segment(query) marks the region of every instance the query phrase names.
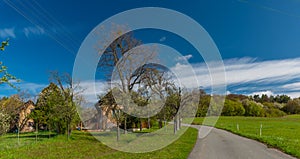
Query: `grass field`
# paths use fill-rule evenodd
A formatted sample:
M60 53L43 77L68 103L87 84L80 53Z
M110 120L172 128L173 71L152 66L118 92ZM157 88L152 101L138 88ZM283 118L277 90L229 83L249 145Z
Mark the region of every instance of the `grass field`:
M220 117L215 127L227 130L239 135L254 139L262 142L272 147L274 147L294 156L300 158L300 115L292 115L278 118L249 117ZM195 118L192 124L202 124L203 118ZM260 128L262 124L261 137L260 134ZM213 119L213 117L210 118Z
M128 153L117 151L108 147L104 145L93 137L89 133L85 132L74 131L70 140L68 142L65 135L54 136L49 139L48 133L39 133L38 141L37 142L34 133L20 134L20 143L16 137L16 134L10 134L0 137L0 158L6 159L13 158L20 158L24 159L35 158L83 158L83 159L100 158L110 159L111 158L131 158L135 159L144 158L158 159L165 158L187 158L193 147L196 141L197 137L197 130L192 128L188 128L186 132L176 141L170 145L160 150L155 151L147 153ZM145 141L144 145L148 145Z

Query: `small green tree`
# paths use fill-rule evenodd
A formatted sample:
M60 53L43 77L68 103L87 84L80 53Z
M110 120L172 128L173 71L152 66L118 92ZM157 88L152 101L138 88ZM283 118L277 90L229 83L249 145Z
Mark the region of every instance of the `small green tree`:
M285 106L285 107L282 108L282 110L289 114L300 114L300 99L296 98L295 99L289 100Z
M59 99L58 101L62 100L56 109L56 112L58 112L57 116L61 116L62 122L64 121L66 125L68 138L69 140L72 130L72 129L80 120L79 116L76 109L79 105L81 105L82 100L83 100L80 95L83 91L79 86L79 83L72 81L72 77L68 74L67 73L63 74L59 74L58 72L54 71L55 72L51 72L51 79L58 85L60 92Z
M245 110L241 102L237 101L236 101L225 99L225 101L224 106L222 111L222 115L227 116L240 116L244 115L245 111Z
M76 110L76 105L80 105L79 96L79 92L74 90L80 90L72 83L70 76L66 74L64 75L60 75L56 72L51 73L52 79L55 83L50 82L49 86L42 90L37 101L37 106L34 111L32 116L38 124L40 126L44 126L51 127L52 130L56 130L57 133L62 134L67 133L69 139L72 129L80 120Z
M207 94L203 93L201 94L200 92L200 98L198 106L198 111L197 109L196 117L205 117L208 111L209 106L210 104L211 96Z
M264 116L264 114L263 105L255 102L256 101L251 101L247 99L243 101L242 102L243 106L245 109L245 114L243 115L248 116L256 116L256 117L260 116Z
M36 124L37 122L37 129L40 127L46 127L51 130L56 130L56 132L60 134L64 133L64 129L63 126L65 125L60 123L60 114L56 112L58 105L61 105L62 101L62 97L60 95L60 91L58 87L58 86L53 83L50 83L47 87L42 90L38 97L36 107L31 116L35 121Z

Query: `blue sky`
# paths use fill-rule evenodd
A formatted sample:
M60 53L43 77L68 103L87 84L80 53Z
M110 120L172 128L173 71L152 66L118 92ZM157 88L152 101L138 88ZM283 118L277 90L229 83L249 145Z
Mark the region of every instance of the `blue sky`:
M171 0L155 1L72 1L68 0L62 1L55 0L49 1L30 0L22 1L5 0L0 2L0 41L10 37L10 45L0 56L1 60L8 67L10 72L22 80L19 85L21 89L26 89L33 94L38 94L40 90L48 84L49 71L67 72L72 73L73 66L76 55L81 43L91 30L104 20L120 12L139 7L161 7L176 10L191 17L204 27L217 45L225 64L227 76L227 90L232 93L250 94L263 92L269 94L287 94L295 97L300 95L300 9L300 1L288 0L271 1L267 0L258 1L236 0L219 1L215 0L203 1L188 1L175 2ZM201 69L203 61L200 55L185 41L171 33L151 29L138 31L134 34L144 42L161 43L174 47L181 53L186 56L192 65L199 68L198 75L203 79L208 79ZM0 96L6 96L17 92L6 85L0 85ZM204 83L204 88L208 85Z

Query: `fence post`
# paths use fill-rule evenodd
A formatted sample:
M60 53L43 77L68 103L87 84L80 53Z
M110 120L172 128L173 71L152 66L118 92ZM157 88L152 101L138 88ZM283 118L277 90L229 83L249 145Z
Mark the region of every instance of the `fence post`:
M262 123L260 126L260 138L262 135Z

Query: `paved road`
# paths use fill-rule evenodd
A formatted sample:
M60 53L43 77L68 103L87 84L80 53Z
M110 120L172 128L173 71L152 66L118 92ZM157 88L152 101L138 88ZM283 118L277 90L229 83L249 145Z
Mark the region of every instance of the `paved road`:
M226 131L214 128L203 126L202 125L201 134L199 130L199 135L197 142L193 150L188 158L191 159L296 159L275 149L269 148L265 145L259 142L236 135ZM211 128L211 132L205 137L203 137L204 132L206 132ZM195 128L200 129L200 126L191 125Z

